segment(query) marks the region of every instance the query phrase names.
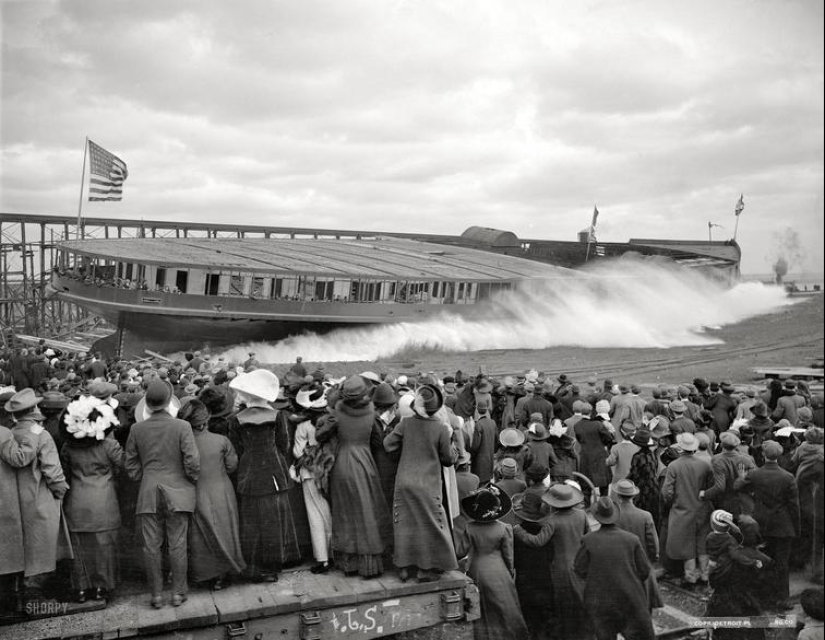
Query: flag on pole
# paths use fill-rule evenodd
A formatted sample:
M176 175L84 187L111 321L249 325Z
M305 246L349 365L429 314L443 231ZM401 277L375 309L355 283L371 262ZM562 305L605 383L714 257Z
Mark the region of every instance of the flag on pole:
M596 206L594 206L594 210L592 219L590 227L590 242L596 242L595 229L599 212Z
M735 210L735 214L738 218L744 208L743 194L740 194L740 197L736 205Z
M89 140L90 174L89 201L118 201L122 199L122 186L124 181L128 176L127 166L121 159Z

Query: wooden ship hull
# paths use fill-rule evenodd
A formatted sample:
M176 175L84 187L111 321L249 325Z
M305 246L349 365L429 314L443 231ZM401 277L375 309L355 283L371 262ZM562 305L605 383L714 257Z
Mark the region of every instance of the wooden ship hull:
M576 272L519 258L458 246L446 246L405 239L384 237L371 239L225 239L198 238L176 239L146 238L69 241L59 244L59 261L51 282L56 295L110 321L117 331L94 346L98 351L130 357L148 350L167 352L256 341L271 341L306 332L324 333L336 328L428 320L442 314L471 315L481 313L497 293L522 287L534 281L582 276Z

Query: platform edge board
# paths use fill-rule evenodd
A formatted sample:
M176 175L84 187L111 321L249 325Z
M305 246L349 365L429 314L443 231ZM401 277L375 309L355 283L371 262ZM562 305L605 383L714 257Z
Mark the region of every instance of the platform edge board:
M244 594L244 589L237 585L227 585L219 594L215 594L214 600L220 625L247 619L249 616L248 604Z
M302 610L320 609L357 603L357 594L350 583L354 580L337 573L329 573L319 577L306 570L301 570L301 578L309 588L308 594L301 598Z
M189 593L187 601L177 608L173 608L178 619L180 630L202 627L213 626L217 624L219 619L217 609L215 605L211 591L201 592Z

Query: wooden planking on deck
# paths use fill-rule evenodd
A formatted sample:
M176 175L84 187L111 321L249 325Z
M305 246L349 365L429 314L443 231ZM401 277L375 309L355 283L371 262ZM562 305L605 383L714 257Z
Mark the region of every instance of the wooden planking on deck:
M277 583L231 584L221 591L192 590L184 604L176 608L169 605L170 593L164 591L164 607L158 610L151 608L148 594L117 596L105 609L28 621L0 627L0 637L6 640L93 638L103 640L188 631L273 617L283 617L284 629L291 629L297 622L298 614L379 601L388 601L440 591L464 589L471 581L462 573L455 571L445 573L439 581L426 583L402 582L393 574L388 573L379 578L366 580L358 577L344 577L339 571L317 576L306 569L282 572Z

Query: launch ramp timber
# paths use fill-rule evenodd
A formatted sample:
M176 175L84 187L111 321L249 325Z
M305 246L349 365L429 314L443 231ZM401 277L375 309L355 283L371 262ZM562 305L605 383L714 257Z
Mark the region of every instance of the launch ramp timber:
M453 625L448 637L459 639L472 639L472 621L480 617L478 589L466 575L457 571L446 572L437 582L404 582L388 574L376 579L347 578L335 572L316 576L307 569L281 573L279 582L231 585L220 591L199 590L190 592L187 602L176 608L168 605L158 610L151 608L147 594L118 597L105 609L24 622L0 627L0 635L6 640L66 640L150 637L154 639L221 640L225 638L252 639L288 638L302 640L340 638L372 639L440 625Z

